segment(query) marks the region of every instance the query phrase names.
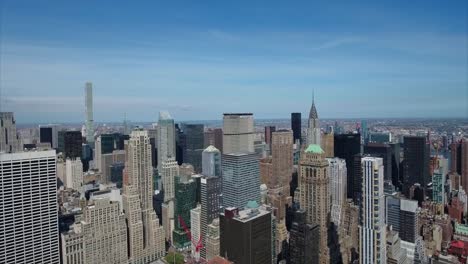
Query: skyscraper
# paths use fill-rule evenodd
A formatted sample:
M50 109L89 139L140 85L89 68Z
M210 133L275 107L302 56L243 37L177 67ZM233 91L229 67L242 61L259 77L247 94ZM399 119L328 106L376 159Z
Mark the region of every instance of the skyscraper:
M67 158L81 158L82 154L82 149L83 139L80 131L59 131L58 134L58 150L59 152L63 152L64 157Z
M207 232L207 226L212 223L213 220L217 219L219 214L222 207L222 196L221 191L222 185L221 178L217 177L209 176L205 176L201 178L201 234L203 244L205 244ZM201 248L201 257L206 258L206 248Z
M0 129L3 133L0 133L0 153L3 152L9 153L16 152L22 149L21 141L17 133L16 126L16 121L12 112L0 112Z
M301 208L305 210L307 215L307 223L312 224L318 224L320 229L319 250L319 263L329 263L330 259L329 255L328 240L328 228L330 216L331 201L330 201L328 168L329 164L325 158L325 153L318 144L310 144L302 155L299 169L300 173L299 178L299 199Z
M302 128L302 124L301 113L291 113L291 128L293 132L294 143L295 142L298 140L301 140Z
M295 213L294 221L291 227L289 242L290 254L291 258L290 261L291 264L319 264L319 248L317 242L315 241L320 240L320 229L319 225L308 224L306 220L306 213L304 210L300 210Z
M359 255L360 259L359 263L363 264L386 263L387 256L386 253L386 236L385 213L385 204L383 182L384 184L384 171L382 158L368 157L364 157L362 160L363 182L362 189L362 202L361 206L362 220L359 228L360 240L359 238L360 251Z
M208 129L204 134L205 139L204 140L205 147L208 147L209 145L213 145L214 147L218 149L222 152L223 142L223 133L222 128L208 128Z
M272 155L272 178L268 185L269 188L276 188L282 186L284 194L288 194L289 190L289 184L291 180L293 169L293 132L289 130L279 130L272 133L271 151Z
M332 158L335 157L334 152L334 133L332 132L328 132L324 134L323 133L321 140L322 140L321 144L322 148L325 152L325 156L328 158Z
M40 125L39 128L40 143L49 143L51 148L58 148L58 126L56 125Z
M160 171L162 180L162 184L164 192L164 199L163 210L165 213L162 218L162 222L164 227L166 240L171 237L172 231L175 225L174 218L174 210L175 188L175 179L180 173L179 166L177 162L174 158L169 158L161 164L161 169Z
M360 135L358 134L335 134L334 139L334 153L337 158L345 159L347 168L347 194L348 198L352 198L356 203L357 199L355 193L355 183L360 183L359 179L360 175L355 175L356 170L354 168L355 165L354 160L356 154L360 154L361 150L360 148L361 144ZM362 188L360 184L357 186L359 190Z
M128 259L127 250L127 228L125 224L125 215L120 210L118 202L113 202L106 198L100 198L94 200L92 205L88 206L84 209L82 222L82 230L84 237L84 243L85 263L117 263L122 264L127 263Z
M127 145L127 151L125 169L123 192L123 205L128 227L129 255L131 263L145 263L156 260L163 256L165 251L164 244L164 229L159 225L159 221L152 205L153 187L153 170L151 164L151 146L147 131L141 130L133 130Z
M235 263L250 264L272 264L272 216L270 212L259 206L253 208L249 208L240 211L236 208L226 208L225 212L220 215L220 254L227 257L231 261Z
M201 208L202 207L198 206L197 207L191 210L190 211L190 229L192 237L192 240L197 243L199 240L201 236L201 230L202 226L201 221ZM194 255L199 258L199 252L196 252L196 247L197 246L192 243L191 244L191 249L192 255Z
M85 98L86 120L86 139L88 144L94 148L94 128L93 107L93 92L92 83L88 81L85 85Z
M266 126L265 129L264 137L265 141L266 144L271 146L272 138L272 133L276 131L276 127L274 126Z
M222 176L223 202L225 207L231 207L244 208L248 201L260 201L260 183L259 168L258 155L254 153L233 153L223 155L222 160Z
M405 189L405 193L408 194L410 187L416 183L419 183L424 190L426 188L428 183L431 181L429 173L429 158L430 160L429 146L425 136L404 136L404 150L403 173L403 180Z
M159 114L159 120L157 129L158 131L157 149L158 161L158 169L161 169L163 162L170 158L176 158L176 147L175 128L174 121L170 115L167 111L161 111Z
M212 223L207 226L207 232L204 247L201 252L206 251L206 260L210 260L214 257L220 255L220 237L219 218L215 218Z
M81 191L81 187L83 183L83 165L80 159L74 158L76 159L66 159L65 165L66 167L66 187L69 188L79 191Z
M344 205L347 201L347 180L346 178L347 174L346 163L344 159L334 158L332 159L327 159L329 164L328 173L330 183L331 205L331 220L336 226L340 226L341 220L341 215L342 209Z
M192 165L196 173L200 173L202 168L202 153L204 149L204 124L185 124L183 127L183 132L186 137L186 143L185 147L186 147L184 155L184 162Z
M308 124L307 135L307 145L313 144L317 145L321 145L321 132L319 120L315 104L315 102L313 99L311 108L309 114Z
M175 223L175 228L173 232L173 239L172 241L174 246L179 249L190 247L191 241L187 240L187 235L185 232L184 224L186 225L185 227L190 228L190 210L194 209L197 203L196 198L197 193L196 192L197 187L195 181L191 178L185 177L183 175L179 176L176 176L175 181L174 219Z
M401 240L412 243L416 243L416 241L419 235L419 226L418 222L419 214L418 202L413 200L401 199L400 202L400 217L399 232Z
M202 156L202 174L205 176L221 176L221 155L220 151L216 148L214 146L210 145L203 151Z
M254 153L254 128L253 113L225 113L223 116L223 154L240 153Z
M463 189L466 191L468 191L468 140L466 139L461 142L461 153L460 157L461 169L461 175L460 173Z
M55 150L27 152L5 154L0 154L0 200L0 227L0 263L59 263L58 213L56 167L56 157Z
M392 182L392 149L389 144L373 143L369 143L364 146L364 154L368 154L373 156L376 157L380 157L383 159L384 171L384 180L390 182Z

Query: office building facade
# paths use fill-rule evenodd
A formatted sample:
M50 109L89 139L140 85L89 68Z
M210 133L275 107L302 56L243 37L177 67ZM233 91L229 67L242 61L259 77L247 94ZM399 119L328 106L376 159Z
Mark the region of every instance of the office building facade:
M222 186L221 178L212 176L203 176L201 179L201 230L202 240L203 244L205 244L208 225L212 223L216 219L217 219L222 208L222 194L221 190ZM206 248L201 248L201 257L206 258Z
M320 240L320 229L319 225L308 224L306 220L307 220L306 213L304 210L300 210L295 213L294 221L292 224L290 232L289 244L290 264L319 264L319 247L316 241Z
M82 150L83 138L80 131L59 131L58 134L58 152L62 152L64 157L67 158L73 159L74 158L81 158L82 154Z
M362 198L361 211L362 215L359 230L360 237L359 242L359 256L360 260L359 263L363 264L386 263L387 258L386 251L386 236L385 211L384 187L383 189L384 177L384 171L382 158L368 157L364 157L362 160L363 182L362 189Z
M430 157L429 148L430 147L427 141L425 136L404 136L404 150L403 173L403 180L405 192L406 193L410 192L408 188L417 183L421 185L424 190L430 181L431 181L429 173L429 161Z
M55 150L26 152L8 154L4 153L0 155L0 201L0 223L0 263L59 263L58 213L56 167L56 155Z
M272 216L270 212L260 207L241 210L230 208L226 208L224 213L220 215L220 253L234 263L253 264L272 264Z
M321 133L320 124L317 112L315 105L315 101L313 100L311 108L309 114L308 124L307 135L307 145L315 144L316 145L321 145Z
M223 201L225 207L231 207L244 208L248 201L260 201L260 181L259 168L258 155L254 153L246 154L248 153L235 153L231 154L226 154L222 156L222 179Z
M223 154L240 153L254 153L254 122L252 113L225 113L223 116Z

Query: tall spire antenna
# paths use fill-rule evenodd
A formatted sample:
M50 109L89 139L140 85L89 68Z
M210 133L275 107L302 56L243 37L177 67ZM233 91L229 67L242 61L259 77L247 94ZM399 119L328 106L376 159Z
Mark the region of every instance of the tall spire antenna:
M315 90L313 87L312 96L312 101L313 105L315 101L315 96L314 98L315 94Z

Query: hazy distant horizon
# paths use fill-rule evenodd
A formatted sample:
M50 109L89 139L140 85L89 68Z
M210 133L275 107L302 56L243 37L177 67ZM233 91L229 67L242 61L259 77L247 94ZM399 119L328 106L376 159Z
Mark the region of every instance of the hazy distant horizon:
M466 1L413 1L317 2L313 1L281 2L234 2L186 3L150 1L110 4L105 1L81 2L74 4L62 1L30 1L27 9L21 1L3 1L0 36L0 111L13 111L20 122L46 122L79 121L84 119L84 85L89 80L94 86L94 119L117 121L126 114L129 120L156 120L158 110L168 110L176 120L218 119L222 112L252 112L263 119L285 117L292 111L308 113L311 104L313 89L319 116L343 118L396 117L468 117L467 44Z

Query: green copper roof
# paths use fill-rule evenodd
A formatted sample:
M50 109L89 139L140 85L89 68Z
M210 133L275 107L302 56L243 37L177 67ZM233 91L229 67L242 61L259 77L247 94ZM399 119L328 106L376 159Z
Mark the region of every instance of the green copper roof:
M321 147L320 145L314 144L310 144L305 151L307 153L313 153L320 154L324 153L324 152Z
M258 203L255 201L248 201L247 205L246 207L250 209L257 208L259 207Z

